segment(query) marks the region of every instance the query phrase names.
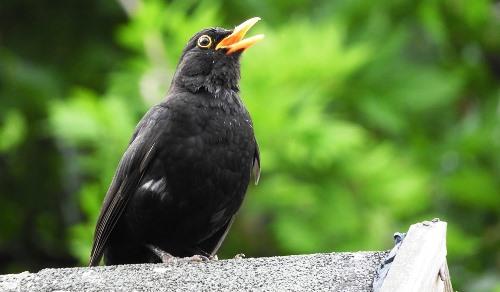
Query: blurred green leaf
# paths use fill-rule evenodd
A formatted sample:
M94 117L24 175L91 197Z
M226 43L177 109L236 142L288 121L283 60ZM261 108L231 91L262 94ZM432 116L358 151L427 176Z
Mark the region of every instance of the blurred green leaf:
M0 121L0 152L4 152L9 151L17 146L22 143L25 137L26 133L26 122L20 111L12 110L7 112L3 120L4 121Z

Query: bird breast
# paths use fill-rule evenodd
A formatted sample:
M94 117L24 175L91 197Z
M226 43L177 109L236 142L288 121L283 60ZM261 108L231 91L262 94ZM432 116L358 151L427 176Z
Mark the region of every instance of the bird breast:
M248 184L252 160L255 147L253 135L253 131L247 111L236 104L221 106L215 106L208 104L196 105L191 105L188 112L173 121L172 130L177 133L168 135L170 142L165 150L166 165L169 173L168 177L176 177L179 184L187 184L194 194L199 194L202 189L202 193L210 196L226 195L230 195L240 188L240 184Z

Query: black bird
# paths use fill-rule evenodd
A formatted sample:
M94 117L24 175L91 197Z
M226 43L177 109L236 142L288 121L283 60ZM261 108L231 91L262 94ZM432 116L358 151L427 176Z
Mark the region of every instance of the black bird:
M239 96L240 56L243 51L262 39L263 34L243 39L247 31L261 18L255 17L244 22L232 30L217 28L204 29L193 36L184 49L167 95L163 101L149 110L138 124L129 145L118 166L103 203L96 227L90 261L90 266L98 265L102 255L107 265L166 261L170 256L187 257L198 255L208 257L215 254L223 241L244 198L253 171L256 184L260 175L260 158L250 116Z

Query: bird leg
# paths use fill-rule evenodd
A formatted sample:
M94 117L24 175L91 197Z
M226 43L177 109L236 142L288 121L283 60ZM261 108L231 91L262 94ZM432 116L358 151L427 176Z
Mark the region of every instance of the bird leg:
M170 263L175 261L176 257L175 257L169 253L164 251L161 249L155 246L149 244L145 246L147 246L163 263Z

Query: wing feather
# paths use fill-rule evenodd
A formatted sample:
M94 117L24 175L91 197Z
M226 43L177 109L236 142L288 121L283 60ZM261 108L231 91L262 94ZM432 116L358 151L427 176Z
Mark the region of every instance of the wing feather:
M255 147L254 158L252 168L253 175L254 177L255 185L257 185L259 181L261 172L260 154L259 147L257 142L255 139Z
M92 249L90 257L89 266L94 266L98 265L102 256L109 237L126 207L128 200L134 193L156 152L157 147L155 147L159 135L157 127L158 111L159 107L154 107L143 119L138 125L131 142L128 148L122 158L105 197L101 211L97 221Z

